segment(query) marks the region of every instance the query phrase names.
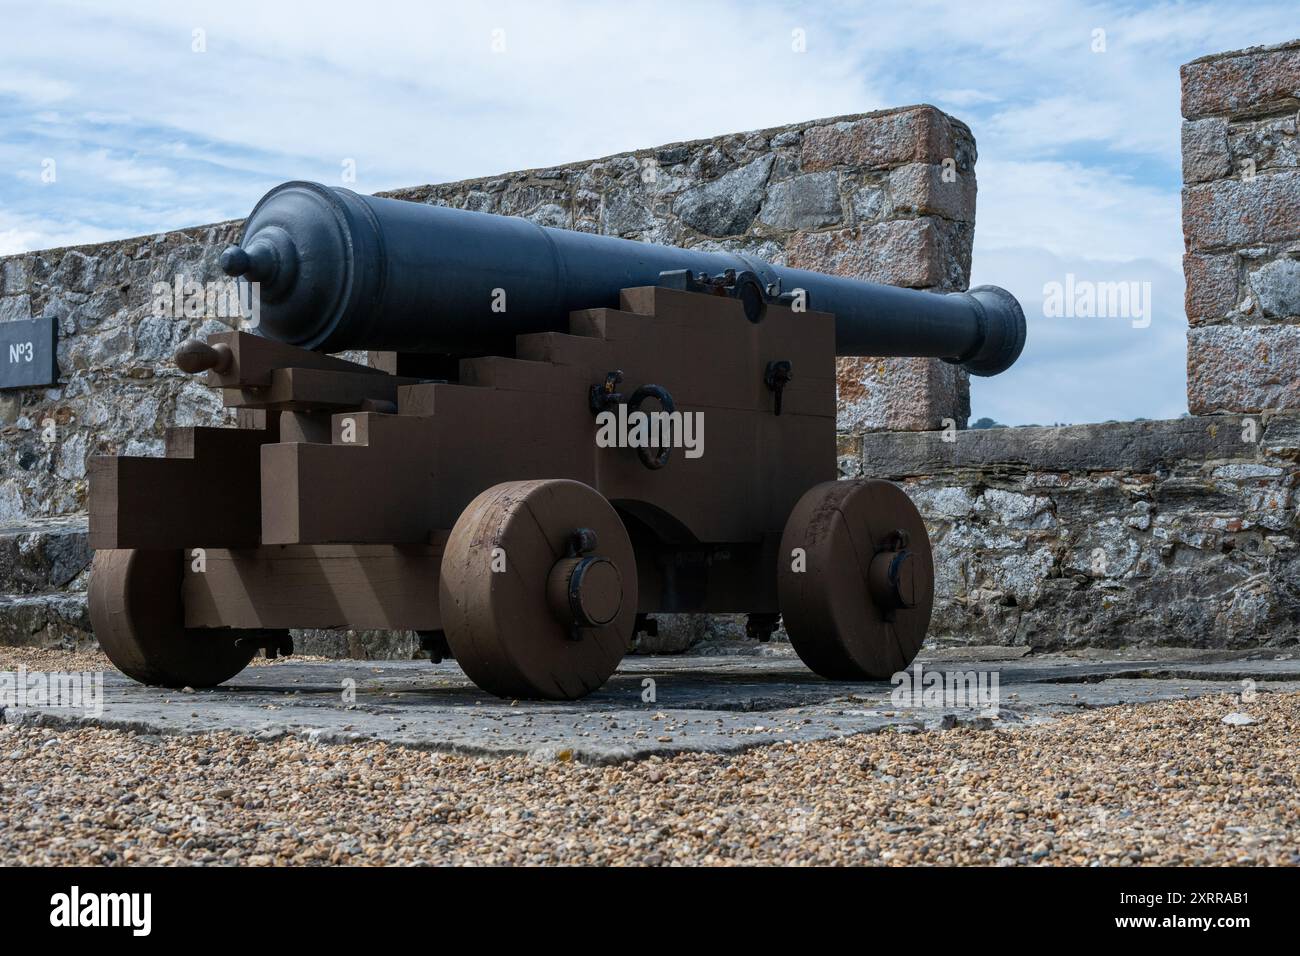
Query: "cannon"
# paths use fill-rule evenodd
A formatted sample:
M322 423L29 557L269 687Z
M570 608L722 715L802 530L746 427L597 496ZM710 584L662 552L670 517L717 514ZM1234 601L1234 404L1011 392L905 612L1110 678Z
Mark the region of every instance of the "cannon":
M817 674L836 680L884 680L908 665L924 640L933 605L934 561L924 522L904 491L886 480L837 480L835 356L934 356L986 376L1010 368L1023 349L1026 321L1013 296L993 286L948 295L902 289L783 267L737 253L684 249L544 227L522 219L362 195L295 181L267 193L219 263L258 297L257 329L222 332L180 346L176 365L221 390L240 427L168 428L163 458L100 455L90 461L90 619L111 662L136 681L174 687L215 686L238 673L260 649L269 656L292 651L291 629L413 630L435 661L451 656L476 685L501 697L573 700L600 688L661 613L742 613L751 637L767 641L782 622L797 655ZM337 353L366 350L366 365Z

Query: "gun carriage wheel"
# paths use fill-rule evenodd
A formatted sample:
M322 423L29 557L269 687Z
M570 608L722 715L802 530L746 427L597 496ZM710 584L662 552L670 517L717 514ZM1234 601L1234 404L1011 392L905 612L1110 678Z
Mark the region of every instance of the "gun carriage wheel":
M634 552L624 524L607 500L591 487L573 480L531 480L501 483L480 494L465 509L452 530L443 555L440 577L440 604L447 640L459 665L476 685L501 697L570 700L580 698L603 685L630 647L637 607L637 582Z
M140 683L176 688L214 687L236 675L248 665L259 647L273 632L224 629L185 628L182 601L183 554L180 550L111 549L97 551L93 560L88 602L94 632L102 649L117 668Z
M931 547L921 516L906 494L891 482L879 480L830 481L816 486L803 495L788 519L782 539L778 577L779 599L785 626L794 648L809 669L832 680L883 680L907 667L921 648L932 612L934 571Z

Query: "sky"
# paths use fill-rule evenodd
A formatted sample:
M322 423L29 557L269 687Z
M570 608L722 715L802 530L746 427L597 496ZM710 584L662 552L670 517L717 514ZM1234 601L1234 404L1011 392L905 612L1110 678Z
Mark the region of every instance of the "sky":
M653 2L584 3L246 2L0 0L0 255L156 232L245 216L267 188L290 178L339 183L344 162L356 164L355 189L366 192L556 165L659 144L915 103L931 103L968 123L978 143L978 196L971 284L1001 284L1019 297L1029 322L1027 350L1012 371L972 383L972 415L1016 425L1176 417L1186 411L1179 141L1179 65L1200 55L1292 39L1300 32L1294 2L1089 3L1052 0L982 4L957 0L871 3ZM1050 314L1050 287L1119 281L1149 285L1149 312L1107 317Z

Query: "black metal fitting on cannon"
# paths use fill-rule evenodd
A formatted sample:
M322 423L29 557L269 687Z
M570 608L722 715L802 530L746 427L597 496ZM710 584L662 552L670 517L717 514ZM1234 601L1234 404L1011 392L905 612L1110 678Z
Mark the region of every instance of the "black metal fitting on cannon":
M607 373L603 385L590 385L589 394L589 406L593 415L598 415L604 411L610 410L618 404L623 404L625 400L622 394L616 391L617 386L623 382L624 374L620 369Z
M566 542L566 555L552 570L548 584L554 609L562 622L569 623L569 640L582 641L584 629L607 627L617 616L621 603L618 571L608 558L597 554L598 540L595 529L579 527L571 531Z
M748 320L753 323L761 321L769 303L788 304L794 301L795 293L781 293L779 279L765 285L756 273L746 270L727 269L722 273L711 276L705 272L694 273L689 270L672 270L659 273L659 283L662 287L735 298L740 301Z
M779 416L782 410L782 398L784 389L792 379L792 363L787 360L774 360L767 363L764 375L764 381L767 388L773 392L775 397L774 415Z
M645 398L654 398L658 400L663 411L670 414L675 411L675 403L671 395L665 388L655 385L644 385L636 390L628 403L629 411L637 411ZM642 447L637 449L640 459L645 467L652 470L662 469L669 463L671 448L671 419L664 426L669 430L664 439L667 443L659 448Z
M881 549L872 558L868 567L868 586L886 622L894 620L899 610L914 607L916 603L916 563L913 553L909 550L910 534L906 529L899 528L890 532L882 543Z
M671 413L675 411L675 403L669 391L664 387L652 384L644 385L635 390L629 398L615 389L623 382L624 374L620 369L607 373L603 384L589 386L589 406L594 416L610 410L621 404L626 404L630 412L639 410L641 403L650 397L658 400L664 412ZM671 431L668 436L668 444L658 448L643 447L637 449L638 455L647 469L657 470L666 466L670 459Z
M598 543L596 532L591 528L576 528L570 535L566 547L566 557L575 557L590 553L596 550Z

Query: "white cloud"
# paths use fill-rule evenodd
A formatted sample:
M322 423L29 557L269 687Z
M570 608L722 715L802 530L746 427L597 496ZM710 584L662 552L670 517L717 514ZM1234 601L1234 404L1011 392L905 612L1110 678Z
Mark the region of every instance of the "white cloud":
M1118 261L1155 258L1174 271L1181 267L1180 197L1177 191L1138 182L1120 169L1087 166L1077 162L1009 160L977 163L976 272L984 275L980 252L1008 247L1037 247L1059 255Z
M17 217L6 213L0 221L0 257L38 249L45 249L104 242L123 237L121 232L87 225L81 222L70 222L53 219Z
M972 417L988 416L1006 424L1053 424L1119 419L1176 417L1186 410L1186 323L1183 312L1183 279L1181 270L1142 256L1123 261L1093 258L1076 254L1058 255L1038 245L1010 246L983 250L976 259L974 284L993 280L1015 294L1026 314L1028 330L1025 351L1012 370L997 377L972 379ZM1044 315L1044 287L1050 282L1065 284L1069 275L1077 282L1150 284L1151 315L1147 317L1069 318Z
M1030 154L1060 153L1077 144L1088 143L1103 145L1127 154L1144 154L1164 160L1177 153L1180 121L1177 115L1152 122L1149 114L1140 109L1125 109L1113 101L1092 99L1081 95L1059 95L1040 98L1026 105L1011 107L994 114L981 128L987 136L995 137L1000 149Z
M35 105L46 105L67 99L74 94L75 88L70 84L60 79L35 70L15 70L7 69L0 72L0 94L13 96Z
M998 96L976 89L962 88L956 89L941 90L933 94L932 101L935 105L955 107L963 107L996 102L1000 100Z

